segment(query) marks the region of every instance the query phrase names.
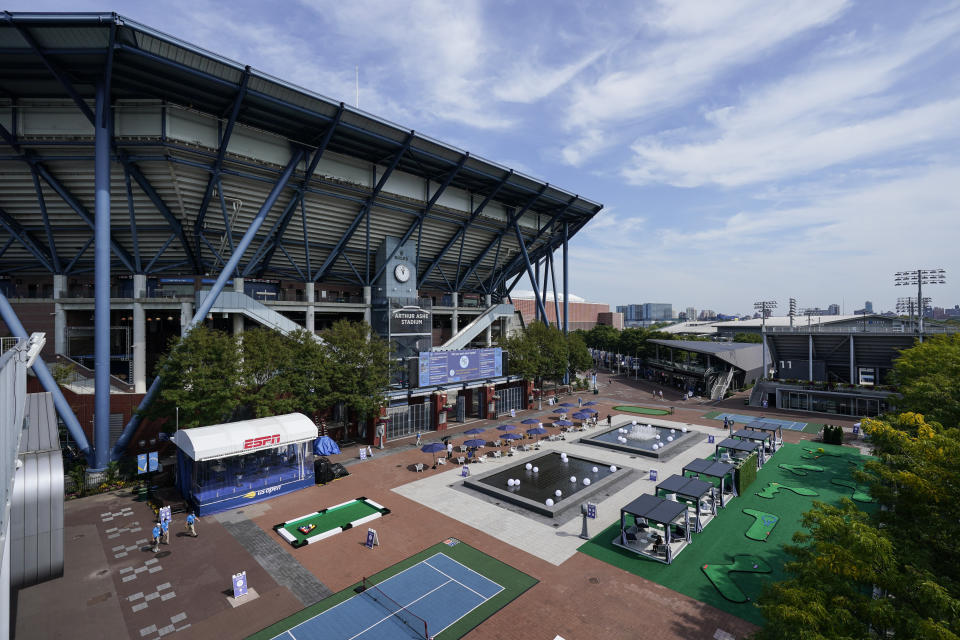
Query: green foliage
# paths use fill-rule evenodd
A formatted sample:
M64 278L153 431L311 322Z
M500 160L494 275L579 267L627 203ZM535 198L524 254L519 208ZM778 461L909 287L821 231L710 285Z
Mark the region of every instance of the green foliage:
M960 425L960 334L932 336L906 350L895 360L892 379L899 388L900 395L895 401L898 411L922 413L929 419L950 426Z
M179 406L179 427L186 428L227 422L241 401L241 363L240 354L234 337L198 324L185 338L175 339L169 352L160 358L157 367L158 374L162 376L162 387L155 402L144 412L147 418L172 417Z
M329 373L326 350L305 331L296 332L287 336L266 328L257 328L244 333L242 341L243 364L242 375L243 397L254 415L261 417L299 411L309 415L320 408L322 399L329 395Z
M385 402L385 393L389 385L389 344L373 333L371 327L365 323L340 320L320 334L327 346L326 360L329 371L329 385L322 400L324 406L330 406L341 401L361 418L367 418L375 414Z
M51 368L50 372L52 377L57 384L62 386L72 381L75 375L75 366L71 363L57 363Z
M70 468L67 474L71 481L78 496L83 496L86 492L86 465L82 464L77 464Z
M739 495L744 495L745 490L757 479L757 465L758 453L753 453L746 457L740 465L735 475L735 481Z
M569 333L567 337L567 345L570 371L574 373L591 369L593 365L593 360L582 337L576 333Z
M839 445L843 444L843 431L842 427L835 425L824 425L822 433L822 439L824 443L829 444Z
M733 342L738 343L763 343L762 335L755 333L739 332L734 334Z
M541 322L533 322L527 326L525 331L504 341L501 345L509 351L511 371L531 380L547 379L557 382L563 378L567 369L569 352L568 347L569 342L557 326L548 326ZM593 363L591 358L583 368L587 368ZM579 353L577 357L579 361L583 359L583 354Z

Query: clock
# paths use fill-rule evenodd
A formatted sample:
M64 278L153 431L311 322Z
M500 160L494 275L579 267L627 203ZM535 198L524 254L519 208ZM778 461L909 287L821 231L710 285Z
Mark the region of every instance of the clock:
M394 272L395 277L397 281L403 283L408 281L411 275L410 269L406 265L401 263L396 266Z

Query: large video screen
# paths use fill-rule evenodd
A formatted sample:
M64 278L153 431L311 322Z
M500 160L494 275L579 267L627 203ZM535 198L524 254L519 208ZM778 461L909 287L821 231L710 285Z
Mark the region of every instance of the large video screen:
M419 387L430 386L503 376L502 348L492 348L445 351L420 352L419 357Z

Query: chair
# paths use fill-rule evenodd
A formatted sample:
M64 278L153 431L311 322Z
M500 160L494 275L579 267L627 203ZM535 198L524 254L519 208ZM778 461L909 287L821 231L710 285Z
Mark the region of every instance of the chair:
M510 446L509 449L509 455L512 455L518 452L517 448L514 446Z
M418 472L423 472L424 468L424 464L422 463L416 463L415 466L415 471Z
M437 459L437 465L445 465L446 463L446 459L442 457L441 457Z
M457 457L457 463L461 465L464 465L466 462L466 460L464 456L461 456Z
M636 526L631 526L624 530L626 540L629 542L637 542L638 538L637 537L638 530Z
M502 441L499 439L498 439L493 442L493 446L498 447L502 446Z
M498 459L502 457L502 455L500 451L498 450L493 452L493 457L496 459Z

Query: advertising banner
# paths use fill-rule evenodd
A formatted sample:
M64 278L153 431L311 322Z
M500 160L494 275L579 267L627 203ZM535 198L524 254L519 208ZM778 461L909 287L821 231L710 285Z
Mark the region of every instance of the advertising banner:
M493 348L429 352L420 352L419 357L419 386L423 387L458 382L463 382L503 376L502 348Z

